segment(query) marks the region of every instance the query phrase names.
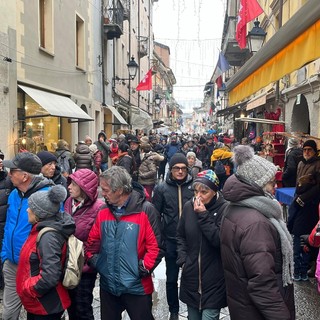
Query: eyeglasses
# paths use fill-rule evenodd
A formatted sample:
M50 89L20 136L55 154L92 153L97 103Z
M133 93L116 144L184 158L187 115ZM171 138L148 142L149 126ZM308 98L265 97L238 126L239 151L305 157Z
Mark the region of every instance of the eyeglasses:
M188 168L186 166L182 167L179 167L176 166L172 167L172 170L176 172L180 171L181 170L183 172L187 172Z

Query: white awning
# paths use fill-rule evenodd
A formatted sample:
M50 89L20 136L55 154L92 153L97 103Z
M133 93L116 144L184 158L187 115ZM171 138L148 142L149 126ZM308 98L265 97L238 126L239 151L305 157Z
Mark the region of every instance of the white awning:
M33 116L52 116L83 120L92 121L94 120L76 104L68 97L56 94L33 88L22 85L19 85L19 89L20 88L41 106L45 110L39 110L39 114Z
M128 124L125 120L121 115L113 106L107 105L107 110L108 108L117 119L120 123L120 124L124 125L128 125Z

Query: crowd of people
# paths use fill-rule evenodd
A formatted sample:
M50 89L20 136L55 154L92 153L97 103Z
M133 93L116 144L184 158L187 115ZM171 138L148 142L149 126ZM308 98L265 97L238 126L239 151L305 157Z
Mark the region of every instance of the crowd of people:
M203 135L113 134L108 140L105 132L101 131L95 142L88 136L78 143L73 153L65 140L58 141L56 152L41 151L36 155L29 152L18 153L12 160L4 160L4 155L0 151L0 203L1 251L3 299L3 319L18 319L22 305L26 309L28 320L59 319L66 310L70 319L94 319L92 307L93 291L98 273L100 284L100 311L102 320L119 320L125 309L132 320L154 319L152 313L153 271L164 257L166 268L166 296L171 320L179 320L179 300L186 304L190 320L219 319L220 309L229 306L231 319L295 319L294 281L307 281L312 272L320 279L320 262L316 264L320 239L319 211L320 163L317 145L314 140L301 141L288 139L283 171L283 186L296 187L294 199L289 209L288 221L284 220L281 206L274 196L278 168L244 140L237 144L231 136L210 134ZM71 233L84 243L85 261L79 285L73 289L66 289L62 283L64 264L68 254L65 244ZM49 226L57 232L47 232L37 241L40 230ZM180 271L182 282L178 285Z

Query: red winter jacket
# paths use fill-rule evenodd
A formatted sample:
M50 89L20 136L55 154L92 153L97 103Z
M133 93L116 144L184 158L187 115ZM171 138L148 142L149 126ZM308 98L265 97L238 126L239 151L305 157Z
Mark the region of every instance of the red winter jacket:
M61 282L63 270L63 266L66 255L66 240L74 231L75 225L70 216L64 213L60 213L56 215L57 220L48 220L40 222L34 225L29 236L21 249L16 278L16 289L23 305L28 312L38 315L48 315L58 313L67 309L71 303L67 289L63 287ZM55 229L59 232L52 231L44 233L37 246L36 242L37 236L40 229L47 226Z
M124 294L146 295L153 293L153 284L151 274L154 269L159 263L163 256L163 250L161 236L160 221L158 213L152 204L146 201L142 189L139 191L133 190L131 194L124 213L117 218L113 212L114 208L110 207L102 209L99 213L89 235L86 255L89 260L90 264L94 266L100 275L100 287L104 290L116 296ZM98 249L96 244L99 244L100 250Z

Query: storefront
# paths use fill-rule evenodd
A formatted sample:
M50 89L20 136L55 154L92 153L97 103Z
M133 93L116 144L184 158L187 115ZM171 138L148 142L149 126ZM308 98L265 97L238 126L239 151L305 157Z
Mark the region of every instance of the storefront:
M65 139L69 144L72 140L72 123L78 123L78 131L82 123L86 123L94 120L87 114L87 107L84 103L80 107L70 99L70 97L54 93L23 85L18 85L17 106L17 111L18 117L17 126L18 138L15 142L15 153L26 150L32 152L38 152L42 150L55 151L56 146L58 139Z

